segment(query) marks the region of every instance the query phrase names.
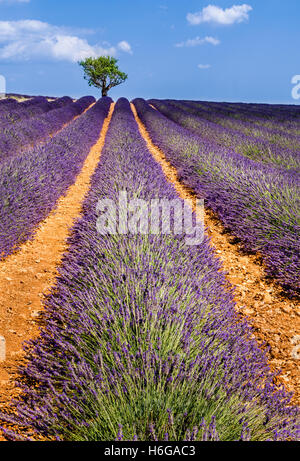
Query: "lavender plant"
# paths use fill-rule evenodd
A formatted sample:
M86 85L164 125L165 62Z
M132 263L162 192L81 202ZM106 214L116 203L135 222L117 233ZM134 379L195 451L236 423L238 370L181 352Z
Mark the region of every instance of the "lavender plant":
M205 198L206 204L216 212L226 227L232 231L244 244L246 249L260 252L265 261L267 273L273 277L292 295L299 294L299 254L298 239L300 227L299 218L299 175L281 170L243 157L230 149L194 134L170 120L149 106L144 100L136 99L134 104L154 143L161 148L169 161L176 167L181 180L196 191L198 197Z
M213 114L211 116L211 121L197 115L198 111L193 111L190 107L180 102L172 102L155 100L148 101L157 108L162 113L172 120L196 134L209 141L234 150L238 153L257 161L277 166L284 169L300 170L300 138L299 143L294 138L289 140L287 138L278 140L278 136L274 133L268 137L261 138L255 130L253 131L244 133L236 129L236 120L232 126L227 121L226 126L220 125L215 121Z
M44 144L26 152L20 156L16 156L0 165L0 256L5 257L13 252L25 241L34 234L36 227L50 212L59 198L75 180L92 146L98 139L104 119L108 113L111 102L111 98L103 98L84 114L70 124ZM79 101L74 109L72 104L57 111L67 111L67 117L63 113L55 118L55 123L61 122L73 113L79 113L91 103L91 99L87 97Z
M200 111L199 115L203 115L209 119L214 121L218 120L223 123L231 123L242 129L244 123L249 130L252 126L252 134L255 135L255 130L259 129L263 136L267 133L277 133L284 137L289 137L294 135L299 137L300 133L299 122L299 109L294 106L286 106L280 115L277 114L276 105L266 106L260 104L254 111L243 104L214 103L185 101L183 103L191 109Z
M11 98L5 98L0 100L0 114L1 112L1 111L6 110L11 106L12 106L16 107L17 103L17 101L15 99Z
M199 247L186 245L182 235L123 234L103 235L97 232L97 203L102 199L118 200L120 190L127 191L129 198L151 199L156 198L177 199L176 191L166 180L159 165L153 159L140 135L128 102L122 98L117 103L109 129L99 165L92 179L91 189L84 203L82 216L75 225L69 242L69 251L64 257L56 287L47 298L40 337L27 345L27 364L22 369L22 395L13 408L18 417L1 416L25 429L25 438L35 440L39 435L47 439L85 441L118 440L295 440L298 436L298 410L288 405L290 397L283 389L276 389L264 355L251 336L251 329L238 316L219 261L214 256L207 237ZM7 438L18 439L18 435L6 430Z
M37 97L18 103L12 107L10 105L7 109L0 112L0 132L4 131L11 125L16 123L30 118L36 116L41 115L51 110L60 108L72 102L72 99L66 96L67 97L60 98L54 101L50 102L46 98L42 97Z
M82 98L72 104L67 100L53 102L53 110L36 116L31 118L22 120L15 124L7 123L6 127L0 134L0 163L26 151L31 147L35 146L38 142L45 139L63 127L63 125L71 121L75 116L79 115L90 105L95 101L95 98L88 96Z

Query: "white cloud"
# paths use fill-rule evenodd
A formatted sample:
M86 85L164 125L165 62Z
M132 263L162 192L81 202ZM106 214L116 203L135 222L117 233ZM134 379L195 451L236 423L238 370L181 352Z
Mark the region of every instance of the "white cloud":
M117 50L113 47L104 49L104 48L97 46L92 46L88 44L87 40L75 36L63 35L56 35L54 38L46 40L44 43L45 47L45 54L49 53L54 59L63 60L69 60L75 62L88 57L96 57L100 55L115 55Z
M207 43L211 44L215 46L220 44L221 42L217 39L213 37L207 36L203 38L202 38L198 36L192 39L189 39L183 42L178 43L174 46L179 47L192 47L202 45L206 43Z
M97 45L90 45L86 39L78 36L73 32L63 27L54 26L45 22L34 20L21 20L19 21L0 21L0 59L7 59L28 60L36 58L42 58L74 62L89 57L96 57L100 55L110 55L115 56L117 53L117 47L109 44ZM132 47L124 41L119 43L118 50L130 52Z
M230 8L224 9L214 5L209 5L201 10L203 11L192 13L188 13L187 18L188 22L192 25L197 25L203 23L215 23L225 25L231 25L235 23L239 23L249 20L249 13L253 8L247 4L242 5L234 5Z
M197 68L198 67L200 69L207 69L211 68L211 65L209 64L198 64Z
M130 54L132 54L132 50L130 44L126 41L122 41L118 43L118 48L121 50Z

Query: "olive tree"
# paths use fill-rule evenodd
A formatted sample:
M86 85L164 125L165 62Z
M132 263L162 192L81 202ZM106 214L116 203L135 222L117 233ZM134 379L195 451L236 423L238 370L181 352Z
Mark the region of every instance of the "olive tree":
M84 70L84 77L88 82L89 86L94 86L102 90L102 97L107 96L108 92L111 88L121 84L129 77L125 73L120 71L117 65L118 60L113 57L107 56L101 56L97 58L90 57L84 60L79 62L79 64Z

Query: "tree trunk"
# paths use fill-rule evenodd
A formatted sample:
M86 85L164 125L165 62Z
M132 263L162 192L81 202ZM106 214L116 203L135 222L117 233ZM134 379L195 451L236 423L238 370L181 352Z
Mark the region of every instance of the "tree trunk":
M102 97L107 97L108 91L108 89L104 87L102 87Z

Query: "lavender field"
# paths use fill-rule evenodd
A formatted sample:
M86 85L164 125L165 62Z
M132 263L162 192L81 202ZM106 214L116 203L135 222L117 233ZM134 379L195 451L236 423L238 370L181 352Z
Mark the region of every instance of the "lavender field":
M271 116L267 110L260 113L260 118L269 122L272 127L273 141L267 136L259 137L241 132L242 122L236 122L237 109L233 116L227 116L230 122L233 117L238 129L226 128L212 119L218 120L219 112L226 113L226 105L207 105L207 112L201 109L197 112L197 103L181 103L151 100L150 103L159 109L159 113L142 100L136 100L135 103L140 116L155 143L162 149L167 158L177 169L180 179L189 186L196 190L198 195L205 198L207 205L216 212L226 227L242 240L247 249L260 252L265 260L268 273L277 280L292 294L299 294L300 283L299 234L300 229L299 212L299 190L300 154L297 130L293 131L293 135L279 135L276 129L283 117L285 122L299 122L300 113L293 109L284 111L279 109ZM248 117L251 122L257 115L257 111L242 110L242 118ZM257 133L256 124L252 132Z
M163 232L149 233L148 220L138 233L128 229L105 233L99 231L99 203L118 203L121 191L139 204L163 200L184 205L184 200L151 151L128 100L121 97L115 104L108 96L97 100L88 96L75 101L67 97L54 99L35 97L18 102L11 98L0 101L0 265L18 256L24 246L35 239L36 231L76 181L106 123L108 127L97 166L91 174L88 192L69 232L65 250L57 269L55 285L41 288L43 309L39 318L39 335L28 336L24 344L25 360L20 363L16 385L20 393L0 412L0 424L6 440L117 441L295 441L300 439L299 411L292 393L276 379L280 370L269 365L268 345L259 341L246 317L237 310L234 287L229 283L221 259L212 246L206 228L200 244L186 245L185 233ZM259 255L266 279L272 282L286 303L298 303L300 291L299 213L300 159L300 106L221 103L137 98L132 101L141 125L181 184L198 199L204 199L204 208L211 211L231 237L237 239L245 254ZM174 212L169 220L173 227L178 215ZM113 222L115 212L109 211L106 217ZM136 226L143 221L140 214Z

